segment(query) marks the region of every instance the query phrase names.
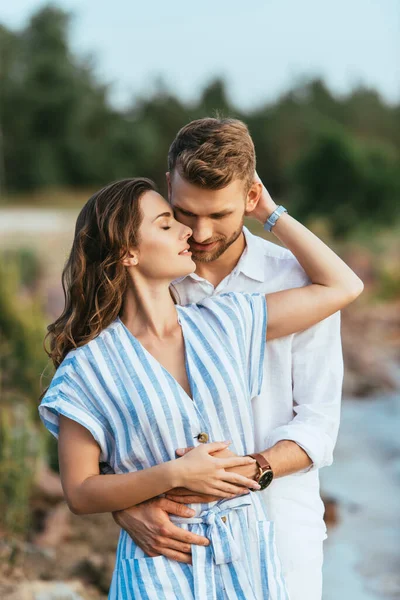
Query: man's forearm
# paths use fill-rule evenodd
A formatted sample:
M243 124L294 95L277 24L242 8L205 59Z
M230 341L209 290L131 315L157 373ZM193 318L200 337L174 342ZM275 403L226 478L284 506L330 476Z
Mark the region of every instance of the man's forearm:
M263 455L270 464L274 474L274 478L280 478L307 469L312 465L312 461L308 455L296 442L289 440L281 440L271 447L259 453ZM257 466L249 466L236 468L231 470L238 472L248 477L255 478L257 471Z
M270 464L276 478L283 477L306 469L312 465L312 461L308 455L296 442L289 440L283 440L278 442L272 447L261 452L261 453Z

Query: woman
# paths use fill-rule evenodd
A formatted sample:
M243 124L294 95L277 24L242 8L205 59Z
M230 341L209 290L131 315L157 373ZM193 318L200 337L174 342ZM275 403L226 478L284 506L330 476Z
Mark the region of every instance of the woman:
M111 184L97 193L86 203L78 218L72 251L63 275L67 303L62 316L49 328L52 360L58 369L39 409L45 426L59 439L60 472L66 499L72 511L81 514L122 510L179 486L220 497L220 502L191 506L197 514L180 525L210 538L209 547L193 546L193 567L161 557L150 558L122 531L119 542L116 563L109 599L152 598L277 599L288 599L274 545L273 529L258 495L248 491L260 489L257 483L233 471L253 460L246 455L254 451L250 400L260 392L265 341L305 329L347 305L359 295L363 286L357 276L315 236L285 213L278 220L273 231L297 257L313 283L307 287L263 296L258 294L223 294L186 307L175 306L168 289L171 281L196 270L186 243L192 230L175 220L169 205L146 179L129 179ZM218 458L212 454L230 445L238 457ZM99 462L108 462L116 474L99 475ZM176 448L198 445L182 458L175 459ZM199 435L206 430L208 439Z

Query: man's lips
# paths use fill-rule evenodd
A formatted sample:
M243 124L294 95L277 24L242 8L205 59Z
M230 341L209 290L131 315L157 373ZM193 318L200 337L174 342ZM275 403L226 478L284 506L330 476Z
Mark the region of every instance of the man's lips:
M195 250L206 251L208 251L214 248L218 242L217 241L207 244L200 244L193 241L190 241L190 247Z

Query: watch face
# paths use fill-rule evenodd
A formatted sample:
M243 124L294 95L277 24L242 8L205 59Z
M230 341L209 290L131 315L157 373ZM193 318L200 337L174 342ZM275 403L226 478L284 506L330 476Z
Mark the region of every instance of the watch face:
M263 472L258 481L259 485L261 486L261 490L265 489L269 486L273 479L273 472L272 470L268 470Z

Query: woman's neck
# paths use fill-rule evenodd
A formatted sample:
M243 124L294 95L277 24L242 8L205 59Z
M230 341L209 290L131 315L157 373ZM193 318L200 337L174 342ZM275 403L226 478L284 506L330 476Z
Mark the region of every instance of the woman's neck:
M168 283L158 282L151 284L147 281L134 281L130 280L128 286L124 299L123 308L120 317L124 324L132 333L135 337L140 338L148 337L162 339L171 335L177 328L177 314L174 302L170 293Z

